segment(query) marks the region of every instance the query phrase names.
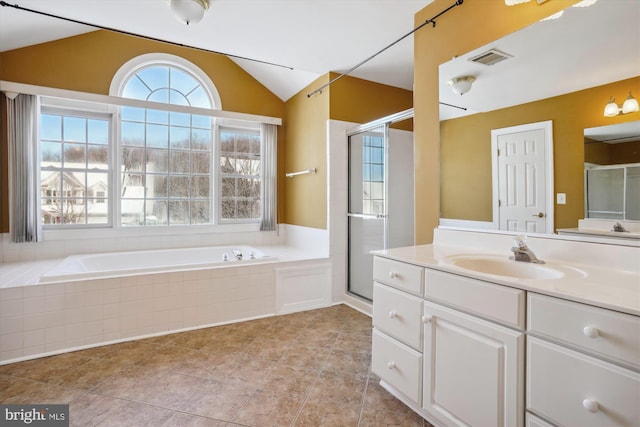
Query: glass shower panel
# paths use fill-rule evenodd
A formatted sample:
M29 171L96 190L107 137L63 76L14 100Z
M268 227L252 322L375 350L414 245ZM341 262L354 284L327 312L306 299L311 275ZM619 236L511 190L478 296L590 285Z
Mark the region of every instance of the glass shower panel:
M385 172L385 156L386 125L358 134L349 137L349 189L348 220L349 234L348 255L349 259L348 288L349 292L372 301L373 288L372 284L373 258L369 251L385 248L386 237Z
M384 248L384 236L385 220L381 218L359 217L350 216L348 219L349 233L349 280L348 287L350 292L366 299L373 300L373 257L370 253L370 251Z

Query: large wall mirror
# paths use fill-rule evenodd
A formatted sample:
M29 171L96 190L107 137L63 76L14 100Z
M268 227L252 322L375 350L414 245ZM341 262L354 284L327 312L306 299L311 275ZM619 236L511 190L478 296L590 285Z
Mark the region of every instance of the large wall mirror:
M603 117L604 108L612 95L620 105L630 93L640 100L640 27L636 24L640 13L640 2L633 0L599 0L586 7L569 7L560 14L532 25L487 45L456 57L440 66L441 224L474 228L510 229L511 225L496 220L496 215L514 194L521 198L525 196L525 204L536 198L544 198L544 203L534 211L526 213L532 220L525 220L524 231L538 232L533 223L539 215L552 218L551 226L540 231L553 234L557 229L577 227L579 220L587 216L585 180L585 155L592 147L585 147L585 130L640 120L640 113L623 114L613 117ZM501 155L509 151L509 142L500 142L500 133L519 135L521 125L540 126L550 125L551 155L547 155L546 169L531 168L518 175L509 176L510 164L503 165L506 175L496 180L497 147L502 146ZM544 173L548 189L546 193L529 192L536 185L534 177ZM638 194L629 193L628 207L638 203ZM464 85L452 87L449 81L459 77ZM629 159L623 163L636 163L628 152ZM505 191L506 196L496 197L500 191ZM505 184L506 190L496 184Z

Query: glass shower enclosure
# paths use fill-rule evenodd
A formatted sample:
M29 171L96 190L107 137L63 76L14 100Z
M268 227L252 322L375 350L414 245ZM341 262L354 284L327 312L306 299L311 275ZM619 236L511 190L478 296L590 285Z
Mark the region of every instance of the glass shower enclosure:
M373 257L370 251L414 244L414 213L413 132L391 128L390 124L411 119L412 109L359 127L348 133L349 170L348 175L348 270L347 284L348 292L370 301L373 301Z

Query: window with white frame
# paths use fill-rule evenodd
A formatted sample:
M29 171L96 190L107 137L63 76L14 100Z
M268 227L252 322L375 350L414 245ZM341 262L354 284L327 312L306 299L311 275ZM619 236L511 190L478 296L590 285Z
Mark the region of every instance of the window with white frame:
M111 176L109 149L111 118L110 116L67 110L43 109L40 118L40 174L41 220L44 225L73 226L104 226L111 224L108 198Z
M259 129L221 126L219 130L220 152L219 157L220 201L220 215L221 221L231 221L236 222L260 219L261 215L260 197L261 193L261 160L260 156L261 142Z
M189 107L209 109L220 107L215 87L194 65L192 70L187 62L156 59L123 66L114 79L110 94L143 102L135 106L102 105L95 111L112 111L108 114L95 113L84 102L69 100L59 103L51 97L44 102L41 112L40 148L42 222L47 228L108 226L123 227L193 226L241 223L260 223L263 215L263 170L262 148L264 143L260 123L195 114ZM143 105L146 101L174 105L164 108Z
M212 165L213 141L213 119L208 116L133 107L121 108L120 125L120 163L121 185L120 224L124 226L185 225L208 224L213 223L212 206L213 194ZM129 76L122 88L121 96L134 99L205 108L211 108L212 103L201 82L184 70L174 65L162 64L145 65Z

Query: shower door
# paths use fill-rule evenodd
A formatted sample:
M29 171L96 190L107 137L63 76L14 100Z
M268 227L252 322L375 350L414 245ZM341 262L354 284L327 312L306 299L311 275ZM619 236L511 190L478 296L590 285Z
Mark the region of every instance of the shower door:
M365 124L358 129L364 129L350 134L348 142L349 161L348 222L348 267L347 288L350 293L371 301L373 297L373 257L369 251L414 244L413 167L413 139L412 132L389 129L389 122L369 128Z

